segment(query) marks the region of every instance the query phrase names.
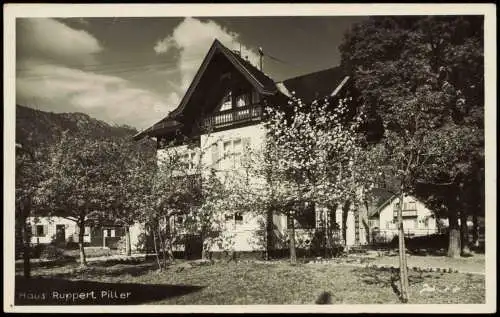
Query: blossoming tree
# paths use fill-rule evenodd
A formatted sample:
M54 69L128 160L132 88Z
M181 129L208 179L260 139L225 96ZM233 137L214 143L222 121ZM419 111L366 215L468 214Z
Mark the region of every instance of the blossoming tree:
M298 98L292 97L287 106L279 109L268 107L265 126L267 134L266 141L260 152L255 155L252 171L261 181L259 186L250 186L253 193L249 200L258 203L265 214L267 221L266 240L270 242L272 231L272 211L285 215L288 220L288 233L291 263L296 263L295 220L306 212L307 205L317 208L331 208L357 197L361 183L356 165L361 149L358 143L356 130L360 122L361 117L353 112L348 98L340 99L331 105L331 100L327 99L305 104ZM305 217L314 217L309 214Z

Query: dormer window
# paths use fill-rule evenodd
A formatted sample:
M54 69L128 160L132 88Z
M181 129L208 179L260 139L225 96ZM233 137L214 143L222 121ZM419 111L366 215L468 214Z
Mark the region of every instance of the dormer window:
M231 109L232 107L232 94L230 90L224 97L222 100L221 105L220 111Z

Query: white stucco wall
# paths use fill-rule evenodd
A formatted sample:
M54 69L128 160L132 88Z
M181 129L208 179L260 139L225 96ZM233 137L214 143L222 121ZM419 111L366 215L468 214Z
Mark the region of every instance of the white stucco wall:
M145 225L141 223L135 223L134 225L129 227L130 237L131 247L132 251L135 251L142 247L141 242L139 239L140 235L144 233L145 231Z
M217 176L223 179L227 173L238 173L242 172L235 163L234 158L228 158L224 159L224 152L225 144L230 146L232 150L241 150L241 158L243 158L245 147L249 147L251 151L256 152L260 150L260 146L264 143L265 131L262 124L257 124L248 126L201 135L200 140L200 146L195 148L184 145L158 150L157 155L159 163L168 156L177 153L174 155L182 155L189 152L193 153L193 162L194 168L191 172L201 171L203 173L208 173L213 168L216 172ZM225 221L226 228L226 234L230 236L231 246L224 246L221 248L215 244L211 248L212 252L230 248L240 251L245 251L262 250L263 245L257 241L256 232L260 226L257 218L247 214L243 214L243 220L240 224L233 221ZM229 211L221 211L221 215L234 213L239 210ZM258 182L254 178L251 182Z
M208 172L213 168L217 171L217 175L223 179L224 175L229 172L238 172L238 168L235 168L234 161L228 160L223 160L224 154L224 144L230 142L237 140L241 140L241 147L249 146L251 151L255 153L259 152L265 141L265 130L262 124L256 124L239 128L205 134L200 137L200 147L194 149L190 149L185 145L174 147L167 149L158 150L158 159L159 161L168 156L169 150L181 155L189 151L194 152L195 165L200 166L199 170L203 172ZM237 251L247 251L262 250L263 246L262 242L257 241L256 230L262 230L258 221L248 214L243 214L243 222L239 224L228 225L227 234L231 236L232 248ZM356 245L355 236L355 225L354 210L350 210L347 220L347 237L346 242L348 246ZM286 234L287 229L286 218L284 215L274 215L273 220L278 231L282 234ZM296 232L297 239L303 240L307 240L310 235L310 230L297 229ZM366 243L366 234L360 220L360 243ZM336 213L337 218L336 222L342 227L342 210L340 206ZM252 179L250 184L258 184L264 180ZM219 246L213 246L212 251L220 250ZM214 154L214 144L217 144L217 153ZM219 161L217 162L213 161L216 157ZM231 213L231 211L226 211L226 213Z
M35 229L32 229L31 243L36 244L46 244L51 243L55 239L56 233L56 229L57 225L65 225L65 239L67 242L70 238L72 236L78 232L78 228L75 222L65 218L59 217L28 217L28 223ZM44 226L44 236L37 236L36 231L36 225L40 225ZM89 233L84 236L84 242L91 242L91 232L90 227L86 227L86 233Z

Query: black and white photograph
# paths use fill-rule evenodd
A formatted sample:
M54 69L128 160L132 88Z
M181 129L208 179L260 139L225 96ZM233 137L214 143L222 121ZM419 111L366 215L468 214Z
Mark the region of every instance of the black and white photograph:
M358 5L323 4L195 5L20 5L6 5L4 60L4 311L29 312L133 312L287 312L415 312L415 307L428 307L431 312L496 312L496 18L494 5Z

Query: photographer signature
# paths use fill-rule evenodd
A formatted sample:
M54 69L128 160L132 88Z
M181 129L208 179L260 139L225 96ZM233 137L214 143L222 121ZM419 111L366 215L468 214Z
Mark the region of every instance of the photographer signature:
M460 288L456 286L452 288L448 287L445 287L441 289L430 285L426 283L424 283L422 288L419 293L422 294L427 292L430 293L434 292L445 293L450 292L455 293L459 291L460 289Z

